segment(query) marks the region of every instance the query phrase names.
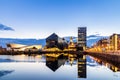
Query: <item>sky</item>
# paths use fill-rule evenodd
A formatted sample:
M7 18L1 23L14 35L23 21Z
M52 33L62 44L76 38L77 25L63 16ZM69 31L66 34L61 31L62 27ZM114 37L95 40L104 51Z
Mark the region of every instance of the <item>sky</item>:
M108 36L113 34L114 33L120 33L120 0L0 0L0 37L5 38L37 38L35 39L45 38L49 36L50 34L55 33L59 35L60 37L69 36L77 36L77 31L78 27L87 27L87 35L98 34Z

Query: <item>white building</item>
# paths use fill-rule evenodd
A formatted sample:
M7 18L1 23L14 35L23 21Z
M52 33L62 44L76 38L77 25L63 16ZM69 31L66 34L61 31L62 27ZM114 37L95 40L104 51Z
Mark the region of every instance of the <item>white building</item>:
M11 44L7 44L7 48L8 50L19 51L32 51L41 50L42 49L42 45L27 45L19 44L9 43Z

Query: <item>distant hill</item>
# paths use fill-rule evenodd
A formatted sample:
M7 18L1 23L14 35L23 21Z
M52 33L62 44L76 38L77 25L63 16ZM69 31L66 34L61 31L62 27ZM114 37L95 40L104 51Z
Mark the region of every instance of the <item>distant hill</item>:
M27 45L40 44L43 46L47 45L46 44L46 40L44 39L37 39L39 40L35 39L20 39L6 38L0 38L0 46L4 47L5 48L6 48L6 44L9 43L14 43ZM92 46L95 42L102 38L109 38L107 36L103 36L93 35L89 35L91 36L87 36L87 45L88 47ZM69 42L70 40L70 36L66 37L64 37L65 40ZM72 36L73 40L73 42L77 42L77 37Z

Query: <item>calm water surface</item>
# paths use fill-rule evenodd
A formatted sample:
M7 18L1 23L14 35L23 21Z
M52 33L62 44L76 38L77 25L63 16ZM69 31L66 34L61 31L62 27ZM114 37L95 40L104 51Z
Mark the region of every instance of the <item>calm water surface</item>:
M103 60L101 60L97 58L86 55L79 56L71 54L43 54L41 55L33 55L29 56L25 55L13 55L15 56L7 55L0 55L0 80L120 80L120 71L119 67L114 66L112 63L109 63Z

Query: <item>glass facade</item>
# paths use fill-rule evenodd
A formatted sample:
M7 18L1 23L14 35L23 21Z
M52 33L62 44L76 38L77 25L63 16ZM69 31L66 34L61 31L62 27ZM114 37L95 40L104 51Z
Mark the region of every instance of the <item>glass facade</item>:
M80 47L85 48L86 46L86 27L78 27L78 47Z

